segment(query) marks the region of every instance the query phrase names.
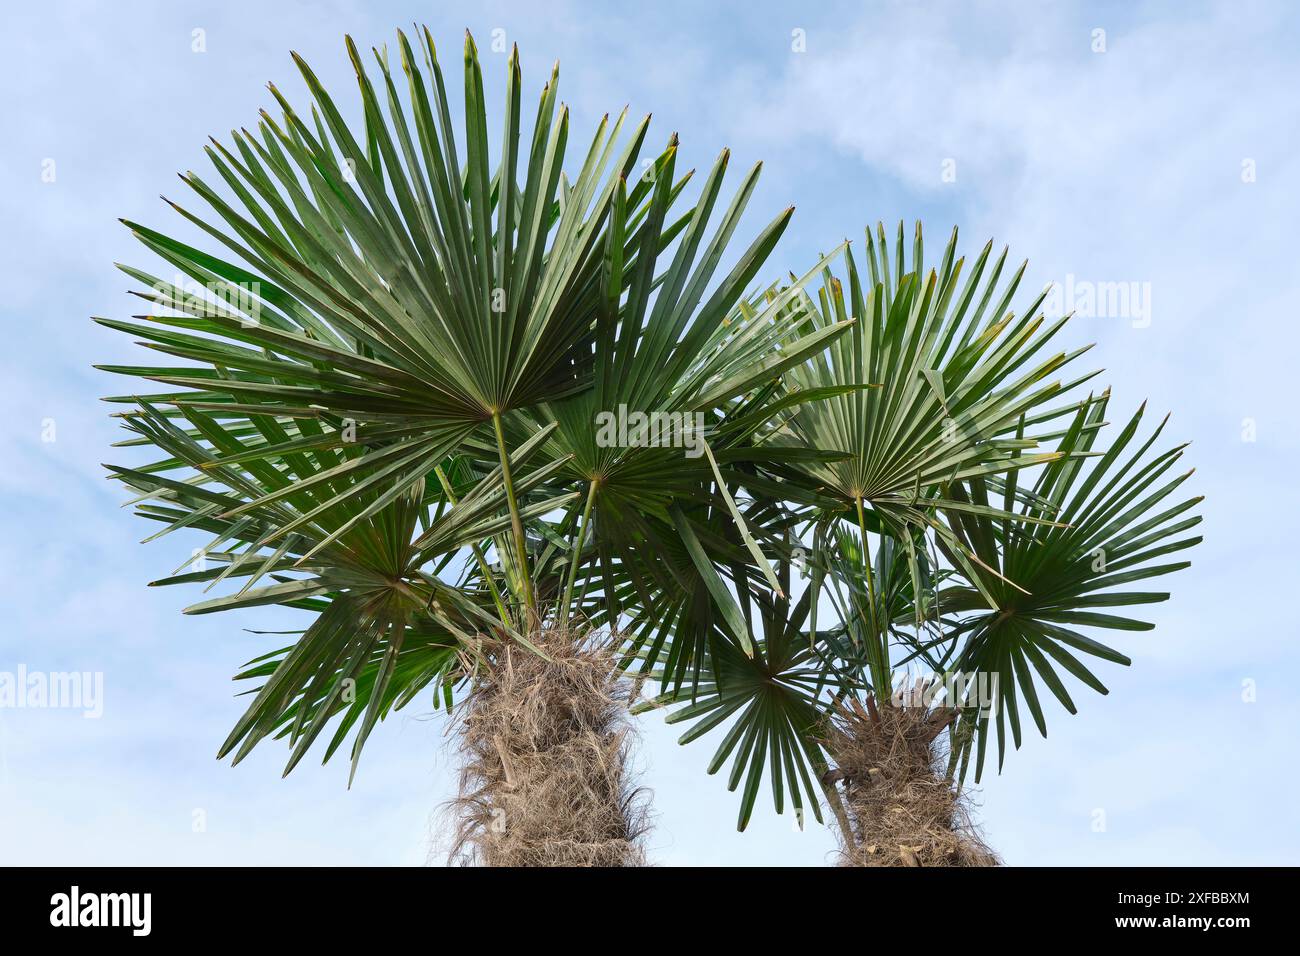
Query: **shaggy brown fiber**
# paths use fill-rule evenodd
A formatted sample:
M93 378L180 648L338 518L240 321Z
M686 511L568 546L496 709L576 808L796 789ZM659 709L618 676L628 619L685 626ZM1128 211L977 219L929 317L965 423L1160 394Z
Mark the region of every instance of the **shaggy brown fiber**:
M838 709L827 744L837 767L828 777L843 784L843 797L851 832L840 834L841 866L994 866L1001 863L972 826L965 800L943 773L943 755L935 740L951 722L952 711L891 703L879 709L870 698L865 709L856 700Z
M629 761L634 732L628 712L630 685L618 672L610 644L594 634L550 628L530 640L550 657L549 661L518 645L503 646L462 707L457 750L462 762L458 798L451 804L458 823L450 859L465 865L532 867L640 866L645 864L643 842L648 813L646 793L631 781Z

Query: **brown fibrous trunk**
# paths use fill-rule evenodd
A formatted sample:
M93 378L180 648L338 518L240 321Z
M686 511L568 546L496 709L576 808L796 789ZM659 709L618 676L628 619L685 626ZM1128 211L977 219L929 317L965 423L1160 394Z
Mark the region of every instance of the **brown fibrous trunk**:
M997 856L986 846L970 819L967 798L944 772L945 754L937 739L952 722L953 712L924 706L899 706L895 701L878 706L870 699L865 709L856 700L837 709L827 744L836 767L827 775L832 784L839 783L850 833L839 833L841 866L929 866L962 867L1000 865Z
M554 627L535 633L530 640L547 658L517 644L501 648L462 706L457 745L462 764L458 795L450 807L457 820L451 861L469 865L517 867L615 867L644 865L648 793L635 785L630 762L635 735L628 708L633 690L619 670L611 643L592 633Z

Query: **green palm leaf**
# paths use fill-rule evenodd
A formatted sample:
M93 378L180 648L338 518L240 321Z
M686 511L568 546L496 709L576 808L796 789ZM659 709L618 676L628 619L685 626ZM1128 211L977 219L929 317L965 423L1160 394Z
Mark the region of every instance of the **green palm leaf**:
M274 89L282 121L265 114L256 132L234 131L233 150L214 142L208 156L235 199L228 201L193 172L181 177L215 212L218 226L176 205L180 213L227 249L233 259L222 259L139 224L127 223L137 237L188 280L190 288L127 266L123 270L149 288L139 294L161 311L140 324L100 321L141 336L152 348L208 367L113 367L117 371L200 392L194 399L257 408L267 414L328 416L388 426L411 437L449 426L467 425L587 387L607 225L617 192L623 209L636 213L650 198L646 183L622 195L645 135L644 121L621 146L623 119L600 124L576 178L560 187L568 136L568 111L558 106L554 73L543 90L522 182L518 181L520 82L517 55L507 63L506 132L500 157L487 156L482 79L473 41L466 37L464 158L459 154L439 61L426 31L418 58L405 34L398 36L407 97L400 96L385 53L375 55L382 86L377 89L350 39L347 43L362 96L367 133L358 139L304 60L295 58L315 102L308 122ZM672 236L645 227L628 236L622 254L634 259L644 242L654 248Z
M950 516L956 538L984 558L982 587L961 586L943 590L938 603L953 612L964 611L965 644L952 665L955 671L997 675L999 692L996 732L1001 760L1005 751L1004 728L1008 723L1015 746L1021 743L1022 703L1044 737L1046 724L1035 678L1072 714L1076 709L1059 672L1071 675L1104 695L1107 689L1079 658L1079 653L1126 666L1130 658L1078 630L1096 628L1124 631L1150 630L1153 625L1111 610L1167 601L1169 593L1130 589L1126 586L1189 567L1190 561L1164 559L1196 545L1202 538L1188 534L1202 519L1191 513L1202 497L1168 502L1192 471L1169 477L1185 446L1152 452L1168 416L1138 445L1137 440L1144 409L1139 409L1107 447L1095 448L1109 399L1108 392L1079 411L1059 447L1070 454L1040 470L1033 487L1033 498L1006 520L958 511ZM954 756L964 771L974 743L979 743L975 779L983 769L983 735L989 731L989 717L971 712L964 716ZM984 483L976 479L957 495L978 503L988 500ZM1048 526L1031 520L1049 512L1058 522Z

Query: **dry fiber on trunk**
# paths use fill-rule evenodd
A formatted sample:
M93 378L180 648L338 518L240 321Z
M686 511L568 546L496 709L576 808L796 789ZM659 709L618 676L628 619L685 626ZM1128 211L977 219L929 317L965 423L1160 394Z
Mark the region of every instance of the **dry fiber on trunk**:
M457 749L462 760L459 793L451 806L458 819L452 858L463 863L491 866L644 866L643 835L647 828L646 793L632 781L629 760L634 731L628 711L630 684L617 670L612 648L593 634L550 628L531 638L551 659L547 660L519 645L505 645L465 702Z
M840 833L842 866L996 866L1000 861L984 843L971 822L965 800L943 772L943 756L935 740L950 722L952 712L917 706L876 705L870 698L865 709L856 701L840 708L832 725L829 748L837 767L829 776L843 783L842 793L852 833Z

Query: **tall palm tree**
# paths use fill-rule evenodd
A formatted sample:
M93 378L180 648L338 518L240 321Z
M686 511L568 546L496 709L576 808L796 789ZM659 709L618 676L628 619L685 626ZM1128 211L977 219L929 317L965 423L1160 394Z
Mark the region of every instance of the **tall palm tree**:
M619 647L594 645L590 630L606 624L617 640L625 602L670 588L671 569L647 542L670 525L677 500L705 499L718 460L762 460L766 452L748 439L764 422L762 409L742 396L826 347L849 323L798 333L794 287L752 303L743 297L791 216L784 210L717 276L761 170L756 165L715 218L730 154L722 152L690 206L683 198L690 175L676 175L676 137L634 177L649 118L624 135L625 116L601 121L577 172L564 170L570 114L557 100L558 71L544 85L521 170L521 75L516 51L508 58L499 155L490 158L482 76L472 37L464 41L464 147L459 149L440 60L428 31L396 43L407 95L399 93L387 50L374 50L378 84L347 39L360 93L361 128L351 125L301 57L293 57L315 101L306 115L270 86L281 112L206 149L224 191L190 171L181 178L211 209L207 216L169 205L226 251L210 253L138 223L125 223L144 245L179 273L174 282L123 265L153 309L133 321L97 320L184 364L103 368L165 385L168 392L115 396L132 446L151 446L162 458L110 471L135 493L139 513L166 526L153 537L188 528L211 534L202 562L154 583L239 587L186 609L196 614L276 603L316 615L291 645L252 662L242 676L262 684L219 752L238 761L267 736L288 738L290 771L331 723L326 759L352 734L352 774L375 722L432 685L437 703L467 702L465 819L460 845L484 862L635 862L638 858L630 783L595 779L623 760ZM711 418L719 457L689 457L634 434L619 443L601 441L593 421L605 408L693 423ZM551 830L532 825L577 791L609 793L606 804ZM515 800L522 765L533 757L542 769Z

